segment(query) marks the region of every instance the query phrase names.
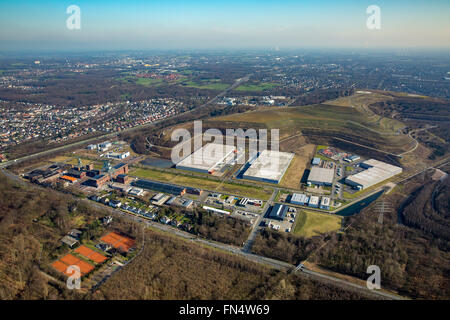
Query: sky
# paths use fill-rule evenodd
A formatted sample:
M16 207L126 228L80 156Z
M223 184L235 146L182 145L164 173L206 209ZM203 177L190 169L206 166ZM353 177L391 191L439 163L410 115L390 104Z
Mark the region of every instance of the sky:
M10 1L0 0L0 51L17 50L113 50L180 49L207 49L292 48L367 48L372 49L403 48L450 49L450 0L389 0L385 1L371 0L310 1L296 0L229 0L223 1L207 0L125 0L121 1L89 0L41 0L18 0ZM380 29L368 30L366 22L370 15L365 11L371 4L380 7ZM66 22L70 15L66 11L71 4L80 7L80 29L68 30Z

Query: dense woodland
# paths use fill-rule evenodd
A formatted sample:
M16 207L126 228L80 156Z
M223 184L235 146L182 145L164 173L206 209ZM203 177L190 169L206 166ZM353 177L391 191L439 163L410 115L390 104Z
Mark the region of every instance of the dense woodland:
M263 229L257 236L253 246L252 251L258 254L280 260L286 261L296 265L307 258L311 253L323 243L324 236L323 235L310 238L306 238L284 233L278 232L268 229Z

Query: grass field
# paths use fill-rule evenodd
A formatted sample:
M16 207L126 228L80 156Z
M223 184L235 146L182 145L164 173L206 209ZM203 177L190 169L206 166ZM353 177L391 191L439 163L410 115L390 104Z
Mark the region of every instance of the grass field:
M153 86L158 85L164 82L163 81L162 79L142 78L137 78L136 83L137 84L145 86Z
M148 87L161 85L165 81L162 79L142 78L132 75L127 75L127 76L116 78L117 81L124 83L128 83L140 85Z
M76 165L78 164L78 157L64 156L58 156L49 160L51 162L62 162L67 164ZM83 165L84 165L93 163L95 169L101 169L103 165L104 164L100 161L96 161L81 157L80 158Z
M222 184L216 180L199 177L185 175L159 171L159 170L139 168L134 168L130 171L130 175L145 179L148 179L176 184L184 186L188 186L220 192L239 195L247 197L256 198L263 200L268 200L272 194L272 190L254 186L229 183L224 183Z
M230 85L225 83L222 83L220 79L211 79L209 80L203 80L199 83L192 81L186 81L182 83L181 84L186 87L188 87L200 89L219 90L223 90L227 89Z
M388 122L381 125L377 121L373 123L373 119L364 112L354 108L322 104L297 107L290 107L271 109L260 109L250 112L235 114L213 118L207 121L211 127L219 128L224 127L229 128L238 126L255 127L263 126L269 129L280 129L280 136L296 135L300 133L305 129L327 133L352 136L353 137L357 136L360 143L379 146L384 150L399 152L405 151L412 140L405 135L396 135L400 123L394 123Z
M297 221L293 232L297 235L305 237L311 237L323 233L336 231L341 228L342 217L334 215L324 214L319 213L305 210L301 210L298 214Z
M241 85L234 90L239 91L245 92L247 91L250 92L261 92L266 90L271 89L279 85L272 83L261 83L259 84L245 84Z

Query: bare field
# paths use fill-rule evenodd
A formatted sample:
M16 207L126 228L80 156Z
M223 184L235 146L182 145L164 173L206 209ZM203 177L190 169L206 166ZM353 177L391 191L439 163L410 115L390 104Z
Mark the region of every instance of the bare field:
M295 155L291 163L280 184L280 186L293 189L299 189L300 181L306 168L314 154L315 149L315 145L308 144L295 151Z

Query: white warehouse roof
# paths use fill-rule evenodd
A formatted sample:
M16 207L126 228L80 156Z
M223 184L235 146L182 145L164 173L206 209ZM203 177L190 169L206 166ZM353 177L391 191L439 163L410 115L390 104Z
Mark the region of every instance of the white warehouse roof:
M246 171L243 176L244 179L249 179L268 182L273 183L279 183L281 180L294 156L294 153L281 152L267 149L262 151L258 158L257 157Z
M294 193L291 198L291 203L308 203L309 199L309 197L304 194L302 194Z
M211 172L216 166L224 161L231 153L235 152L236 148L230 145L225 145L214 143L209 143L193 152L193 153L177 163L176 167L179 169L191 170L203 172Z
M351 176L347 177L345 181L349 184L362 187L364 189L379 183L396 175L402 173L402 168L379 161L374 159L370 159L362 163L361 167L368 169Z
M334 169L325 168L321 168L316 166L313 166L309 174L308 178L308 182L313 182L311 183L317 182L321 183L332 184L334 176Z

